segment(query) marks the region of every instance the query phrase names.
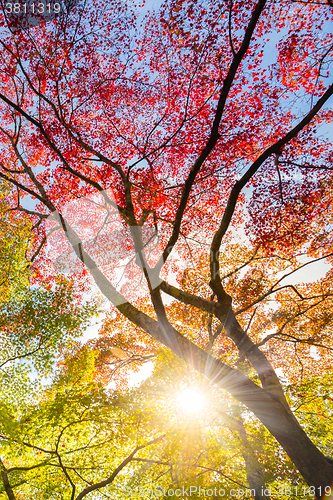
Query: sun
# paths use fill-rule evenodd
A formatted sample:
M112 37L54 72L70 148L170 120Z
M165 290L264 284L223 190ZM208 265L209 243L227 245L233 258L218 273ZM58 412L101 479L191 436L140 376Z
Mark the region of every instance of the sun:
M204 409L205 405L205 399L203 395L197 390L193 389L185 389L178 394L176 398L177 402L181 408L183 410L189 413L200 413Z

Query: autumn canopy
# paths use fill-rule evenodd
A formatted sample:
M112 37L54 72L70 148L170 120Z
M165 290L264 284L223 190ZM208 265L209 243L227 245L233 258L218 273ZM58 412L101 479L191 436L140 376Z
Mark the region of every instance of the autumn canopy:
M147 483L167 489L164 498L173 497L169 490L196 484L198 491L182 492L183 499L200 497L199 485L216 491L211 498L233 498L233 488L248 490L255 499L333 498L332 400L333 302L333 220L333 152L330 137L332 109L333 6L325 0L167 0L153 7L120 0L62 3L49 17L15 17L14 4L4 4L0 19L0 179L1 245L0 322L3 354L1 360L0 435L1 499L40 499L125 498L123 488L136 499ZM205 393L209 401L190 424L184 412L173 410L175 391L190 387ZM130 376L148 363L153 374L138 388L131 388ZM99 315L99 332L85 337L84 333L93 315Z

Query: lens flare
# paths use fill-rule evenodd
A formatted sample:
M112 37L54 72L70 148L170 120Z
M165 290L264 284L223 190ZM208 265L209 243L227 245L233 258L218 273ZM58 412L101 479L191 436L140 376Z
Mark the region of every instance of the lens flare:
M205 399L203 395L199 391L191 389L186 389L179 393L176 398L179 405L181 409L189 413L199 413L204 409L205 405Z

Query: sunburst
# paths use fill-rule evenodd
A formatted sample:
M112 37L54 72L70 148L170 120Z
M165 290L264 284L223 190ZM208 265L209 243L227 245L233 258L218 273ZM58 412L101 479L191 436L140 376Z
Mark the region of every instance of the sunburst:
M203 411L206 405L205 396L198 390L188 388L190 389L185 389L178 393L176 400L182 410L189 413L199 413Z

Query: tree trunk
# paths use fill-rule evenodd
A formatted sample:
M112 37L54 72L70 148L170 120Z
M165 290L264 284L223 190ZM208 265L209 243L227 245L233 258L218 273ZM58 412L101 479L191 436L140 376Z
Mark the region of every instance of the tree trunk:
M205 370L198 370L205 375L213 382L223 389L227 390L237 399L248 407L271 433L281 445L297 468L309 486L314 486L316 489L317 498L320 499L324 496L325 487L330 486L333 482L333 468L327 459L308 437L289 408L288 408L273 395L257 386L258 391L249 384L243 385L239 377L239 386L236 381L237 377L236 375L232 381L221 372L221 378L213 369L212 363L217 368L219 362L213 358L215 363L211 360L209 355L207 355L207 366ZM198 365L192 353L184 353L183 359L197 369Z
M153 319L126 301L99 269L91 257L85 252L81 245L80 251L74 247L76 253L89 269L98 287L105 297L112 302L125 317L144 330L156 340L172 350L178 356L195 369L221 388L227 391L238 400L247 406L279 442L308 484L316 488L317 498L321 499L326 486L330 486L333 482L333 468L323 454L312 442L303 430L284 399L267 388L274 387L277 377L272 381L270 377L266 389L262 388L257 385L239 371L224 364L180 334L167 320L158 289L151 294L158 321ZM78 237L71 227L66 223L66 233L70 241ZM266 357L266 364L270 365ZM266 366L262 372L266 373Z

